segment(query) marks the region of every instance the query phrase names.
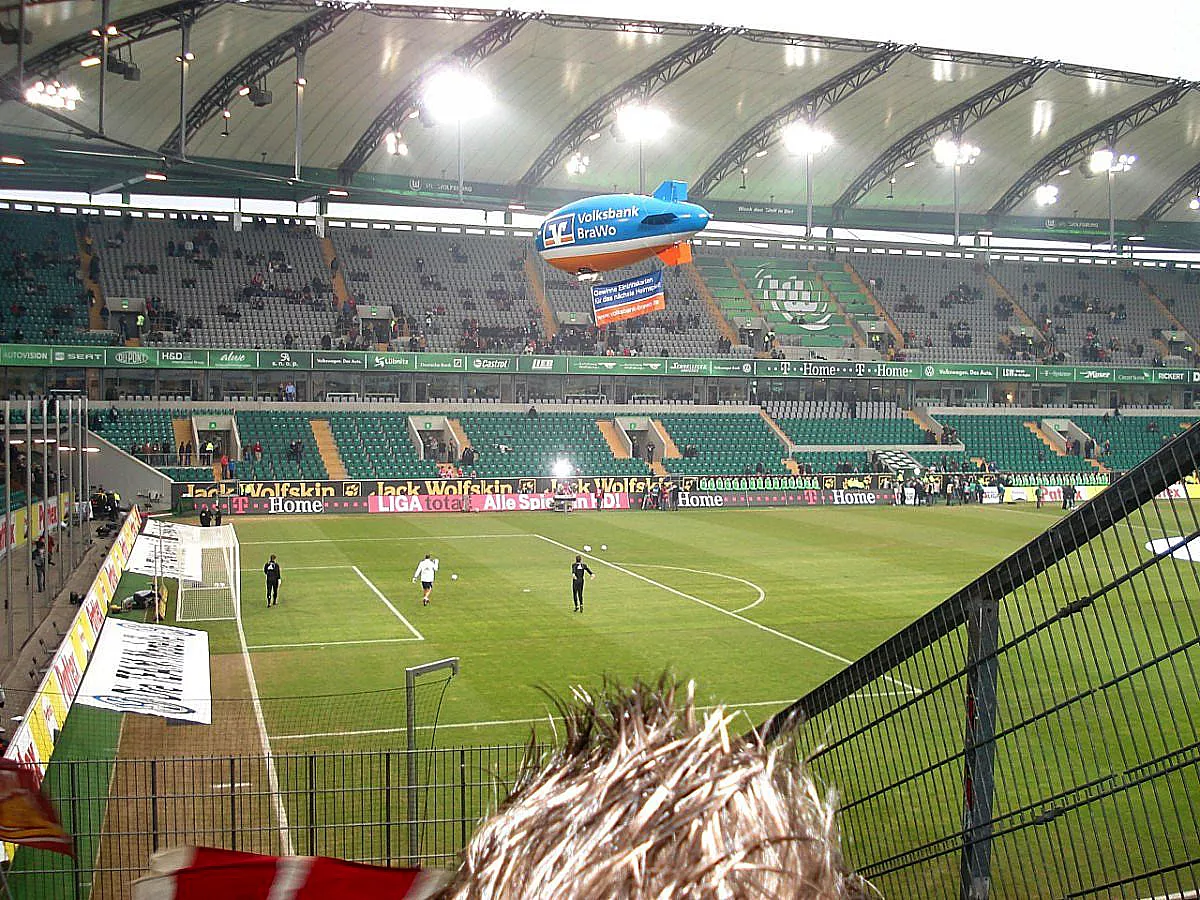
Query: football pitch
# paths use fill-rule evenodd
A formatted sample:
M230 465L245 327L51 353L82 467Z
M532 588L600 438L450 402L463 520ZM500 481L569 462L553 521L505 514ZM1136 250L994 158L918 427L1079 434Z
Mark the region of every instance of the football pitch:
M403 703L395 701L406 667L455 655L462 670L440 697L436 734L425 746L527 743L535 725L541 741L553 740L547 693L565 696L573 685L595 688L604 677L654 679L666 670L696 682L698 702L739 709L748 729L858 658L1051 524L1060 511L994 507L683 511L457 514L248 518L235 522L241 546L243 645L233 622L194 623L210 631L214 676L250 665L272 753L369 748L405 727ZM412 572L426 552L441 560L431 603L424 607ZM572 610L570 565L579 552L597 576L587 580L583 614ZM266 608L262 566L273 552L284 570L279 606ZM311 715L295 715L296 703L274 703L273 698L344 698L342 704L313 702ZM900 696L919 688L898 680L886 684ZM420 722L428 730L434 712L427 709Z

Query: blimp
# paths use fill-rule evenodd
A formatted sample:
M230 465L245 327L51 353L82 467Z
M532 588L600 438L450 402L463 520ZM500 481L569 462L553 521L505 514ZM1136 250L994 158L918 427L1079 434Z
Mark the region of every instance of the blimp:
M686 242L705 227L711 219L710 213L701 206L687 201L687 184L680 181L664 181L651 195L633 194L611 194L591 197L576 201L550 213L542 223L536 236L536 250L549 265L584 279L656 256L669 266L691 262L690 246Z

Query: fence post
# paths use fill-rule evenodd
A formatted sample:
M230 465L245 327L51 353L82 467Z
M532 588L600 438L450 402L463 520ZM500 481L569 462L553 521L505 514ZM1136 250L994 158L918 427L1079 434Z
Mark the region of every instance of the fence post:
M229 800L231 849L237 850L237 819L235 787L236 777L235 758L229 757Z
M70 773L71 819L72 830L77 836L80 832L79 799L77 769L81 762L72 760L67 763ZM85 863L77 854L72 860L72 867L74 886L74 893L76 900L83 900L81 877L81 866ZM95 881L94 877L90 880Z
M392 794L393 790L391 773L392 769L392 751L386 751L384 761L385 768L384 777L385 792L384 799L385 854L390 867L393 858L392 853Z
M309 855L317 856L317 825L316 821L317 815L316 790L315 754L310 754L308 758L309 815Z
M459 750L460 808L460 849L467 847L468 832L467 823L467 797L465 749L460 746Z
M990 592L974 603L965 623L967 638L963 792L963 844L960 871L960 900L987 900L990 894L990 853L991 849L998 663L997 654L999 631L999 598Z
M153 759L150 764L151 800L151 815L152 851L158 852L159 846L158 795L157 760Z

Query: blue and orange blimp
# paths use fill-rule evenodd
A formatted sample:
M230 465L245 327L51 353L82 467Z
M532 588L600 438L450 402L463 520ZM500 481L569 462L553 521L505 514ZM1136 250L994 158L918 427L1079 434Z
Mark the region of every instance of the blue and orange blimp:
M551 213L539 227L535 248L550 266L583 277L626 266L658 255L668 266L691 262L689 239L705 227L711 219L710 213L701 206L687 201L687 184L679 181L664 181L651 196L635 194L613 194L592 197L573 202Z

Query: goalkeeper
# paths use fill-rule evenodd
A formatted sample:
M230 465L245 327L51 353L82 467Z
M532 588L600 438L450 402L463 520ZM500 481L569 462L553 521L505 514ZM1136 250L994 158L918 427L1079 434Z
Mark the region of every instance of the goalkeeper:
M429 605L430 597L439 563L438 558L432 558L430 554L426 554L424 559L420 561L413 576L412 580L415 584L419 578L423 591L423 605Z

